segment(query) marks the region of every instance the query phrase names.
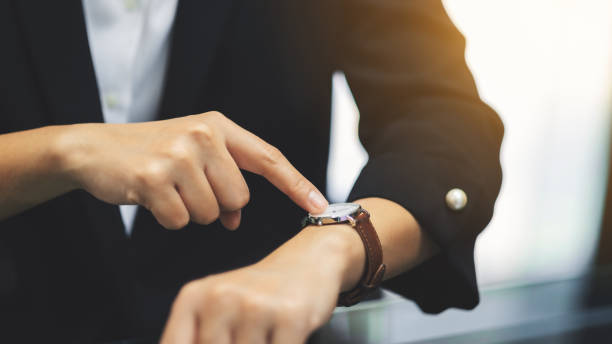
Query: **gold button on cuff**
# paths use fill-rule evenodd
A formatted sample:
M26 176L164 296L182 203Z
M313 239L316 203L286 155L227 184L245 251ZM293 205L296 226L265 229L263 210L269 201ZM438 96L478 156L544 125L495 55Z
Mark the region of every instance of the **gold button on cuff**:
M449 209L456 211L460 211L460 210L464 209L467 204L468 200L466 193L462 189L454 188L449 191L446 195L445 200L447 205Z

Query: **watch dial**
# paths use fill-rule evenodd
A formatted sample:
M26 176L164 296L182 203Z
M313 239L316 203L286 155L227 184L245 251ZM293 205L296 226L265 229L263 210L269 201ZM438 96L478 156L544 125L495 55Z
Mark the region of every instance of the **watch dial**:
M335 218L340 217L347 216L354 213L360 209L360 205L355 203L335 203L329 205L327 209L323 213L317 214L310 214L311 217L322 218Z

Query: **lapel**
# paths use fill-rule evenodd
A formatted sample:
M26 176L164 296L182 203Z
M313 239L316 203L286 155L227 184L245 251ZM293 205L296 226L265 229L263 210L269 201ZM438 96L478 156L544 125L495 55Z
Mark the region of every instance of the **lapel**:
M205 80L226 25L227 20L234 0L179 0L173 31L169 64L167 70L165 87L161 107L161 118L168 118L173 116L193 114L203 110L197 108L198 98L201 94Z
M67 1L25 1L15 0L14 4L21 21L25 41L29 49L32 65L38 78L43 98L49 112L49 121L53 124L66 124L86 122L102 122L103 120L92 60L90 54L82 6L80 1L75 0Z
M39 84L39 88L48 112L48 124L67 124L89 122L102 122L103 118L93 64L90 53L81 1L28 1L14 0L14 7L21 21L25 44L29 51L32 65ZM117 207L101 203L92 197L74 196L75 211L87 211L89 221L87 230L91 230L100 238L102 247L107 248L114 246L113 244L126 238Z
M30 52L31 62L37 76L44 101L49 111L49 124L64 124L88 122L103 122L103 118L92 60L89 47L82 5L80 0L60 1L36 1L14 0L13 5L22 24L24 39ZM197 112L198 95L201 90L232 6L233 0L179 0L174 26L161 109L162 119L174 115L185 115ZM94 222L104 222L102 218L114 218L113 223L121 217L115 207L96 207L96 202L84 202ZM124 236L122 226L114 226L111 233L114 241L119 235ZM111 231L111 227L99 230ZM96 230L101 226L92 226ZM99 233L104 236L109 234Z
M52 124L62 124L86 122L102 122L103 119L93 65L89 48L81 0L62 1L24 1L14 0L15 7L23 25L24 38L29 45L32 62L39 80L44 99L50 111L50 120ZM229 13L234 0L179 0L173 31L170 55L162 101L161 112L163 119L172 115L186 115L196 112L198 96L215 53Z

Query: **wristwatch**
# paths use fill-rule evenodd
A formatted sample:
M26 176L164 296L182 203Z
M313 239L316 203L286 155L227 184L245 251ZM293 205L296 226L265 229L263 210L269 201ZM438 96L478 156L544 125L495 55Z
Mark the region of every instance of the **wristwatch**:
M364 245L366 254L366 263L363 275L357 285L351 290L341 293L338 300L338 305L345 306L350 306L356 304L371 291L379 286L382 281L386 267L383 263L383 253L379 238L370 220L370 214L358 204L354 203L336 203L329 205L325 212L318 214L309 214L303 221L303 227L310 225L324 226L326 225L344 223L350 224L358 233Z

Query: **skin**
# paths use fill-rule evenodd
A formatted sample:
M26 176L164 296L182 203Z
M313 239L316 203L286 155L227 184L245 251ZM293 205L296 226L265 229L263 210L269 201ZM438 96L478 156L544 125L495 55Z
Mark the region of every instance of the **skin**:
M236 229L240 222L240 209L246 205L250 196L240 168L262 175L297 204L311 213L322 212L328 204L320 192L290 164L280 151L234 123L218 112L202 114L162 121L127 124L84 124L46 127L0 136L0 221L72 190L83 189L103 201L115 204L140 204L151 211L161 225L169 229L180 229L190 221L207 224L219 219L227 229ZM161 343L304 343L310 333L330 318L340 292L352 289L360 279L365 265L365 250L358 234L347 223L321 227L309 226L256 264L190 282L182 288L174 303L161 339ZM434 255L438 249L425 235L409 211L394 202L379 198L355 200L372 214L371 220L380 238L387 270L385 278L390 278L408 270Z
M265 343L282 344L303 343L314 330L329 320L340 292L352 289L360 279L365 265L365 249L359 236L353 228L345 224L318 227L309 226L258 263L247 267L193 281L184 286L175 301L161 340L162 344L179 343L216 343L220 344ZM368 198L356 201L373 214L371 220L378 233L384 253L384 262L387 266L386 280L410 269L435 254L438 249L423 233L418 224L409 212L396 203L380 198Z
M262 175L304 209L313 213L326 209L327 202L320 192L292 166L279 150L234 123L218 112L208 113L161 121L125 124L84 124L47 127L0 136L0 220L4 219L74 189L83 189L103 201L114 204L139 204L150 210L161 225L169 229L181 229L191 220L201 224L208 224L219 218L228 229L236 229L240 222L240 210L249 202L250 193L239 169Z

